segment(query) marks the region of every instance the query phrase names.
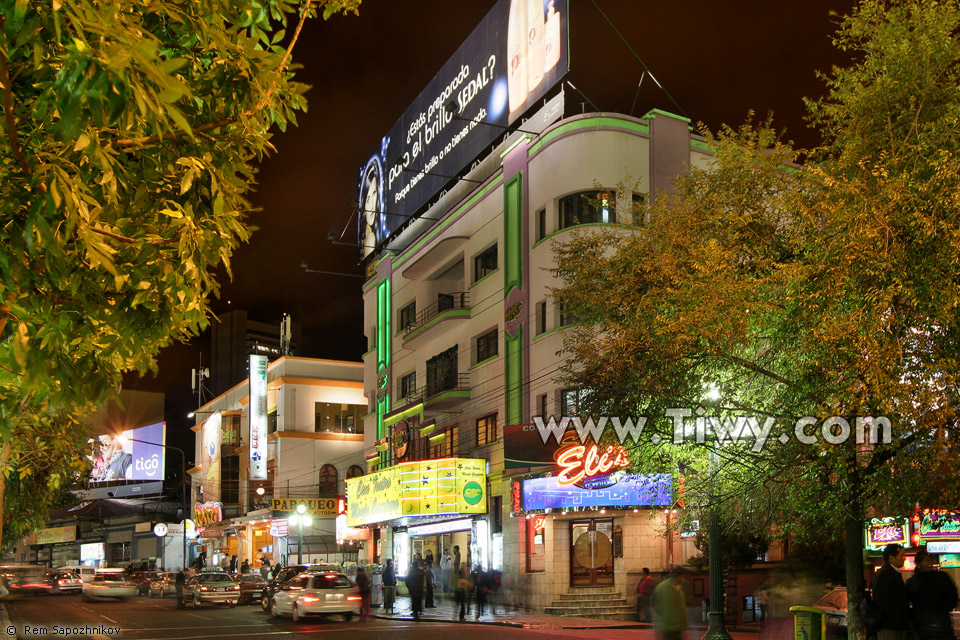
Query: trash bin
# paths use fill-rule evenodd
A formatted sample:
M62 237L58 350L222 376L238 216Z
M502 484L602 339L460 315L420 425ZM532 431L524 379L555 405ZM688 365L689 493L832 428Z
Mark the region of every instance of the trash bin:
M817 608L802 606L794 606L789 609L794 615L794 640L826 640L826 617L825 612Z
M380 607L383 603L383 586L382 575L378 569L374 569L372 577L371 592L371 607Z

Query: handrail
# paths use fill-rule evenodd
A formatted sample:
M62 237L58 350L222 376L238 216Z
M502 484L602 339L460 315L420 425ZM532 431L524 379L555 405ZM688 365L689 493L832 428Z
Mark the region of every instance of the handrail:
M470 309L469 298L469 292L464 292L453 292L439 295L438 301L417 313L415 321L403 329L405 334L411 333L415 330L441 314L453 310Z

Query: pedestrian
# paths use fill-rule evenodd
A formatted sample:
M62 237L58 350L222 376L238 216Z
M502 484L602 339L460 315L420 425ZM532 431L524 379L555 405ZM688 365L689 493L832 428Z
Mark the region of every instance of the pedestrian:
M636 591L638 599L638 620L642 622L652 623L651 600L656 584L650 573L649 568L643 566L641 580L637 583Z
M684 591L684 577L686 570L680 566L676 566L671 569L669 577L655 587L652 597L652 609L654 616L654 629L657 636L660 640L680 640L683 632L687 627L687 615Z
M459 576L461 567L461 558L460 547L456 544L453 549L454 549L452 564L453 576Z
M872 584L872 598L881 611L882 619L878 633L878 640L906 640L908 630L910 626L909 595L900 570L903 566L906 558L905 551L900 545L890 544L883 548L884 564L874 577Z
M227 555L225 555L221 558L220 565L220 566L225 572L229 570L230 561Z
M488 600L490 604L491 614L495 616L497 612L496 607L502 581L501 571L492 568L487 574Z
M269 560L263 557L262 561L261 566L259 571L261 576L266 580L270 573L271 565Z
M425 575L425 603L424 608L435 608L434 597L434 592L436 584L432 566L430 560L426 560Z
M425 573L422 566L418 562L414 562L409 571L405 581L406 585L411 597L411 605L414 618L419 621L423 606L423 598L425 586Z
M427 568L431 567L434 563L434 558L433 554L432 549L427 549L425 554L424 561L424 566Z
M249 574L250 572L250 566L248 560L245 559L241 565L240 569L240 573L243 574Z
M233 554L230 560L230 565L229 572L236 575L238 566L237 555Z
M465 568L461 567L458 571L454 589L455 601L454 614L456 617L456 610L459 606L459 620L462 621L465 619L467 596L470 587L467 573Z
M439 566L441 576L442 588L444 594L449 594L451 591L451 586L453 566L453 558L448 552L444 552L440 559ZM455 588L455 583L453 585Z
M372 621L373 617L371 611L371 582L362 566L357 568L357 574L355 582L360 591L361 600L360 615L360 622Z
M957 588L948 574L935 568L935 558L923 547L915 556L916 567L915 574L906 581L906 587L913 610L913 626L919 640L952 640L955 636L950 615L958 600Z
M396 595L396 591L397 581L395 568L392 559L388 559L382 574L382 579L384 594L384 613L393 614Z
M178 609L185 609L184 598L184 588L186 580L186 575L182 569L178 569L175 579L175 588L177 600L177 605Z
M196 559L197 567L198 571L202 571L206 566L206 552L202 550L199 554Z
M489 591L486 574L482 568L482 564L476 564L472 574L475 591L476 606L475 613L475 619L479 619L483 613Z
M273 565L271 573L272 579L276 579L278 573L279 573L281 569L281 565L282 564L278 563L274 565Z

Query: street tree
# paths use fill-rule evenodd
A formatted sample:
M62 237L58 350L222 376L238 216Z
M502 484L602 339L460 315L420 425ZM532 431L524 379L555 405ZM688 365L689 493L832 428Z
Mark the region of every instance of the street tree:
M171 342L190 338L208 325L209 298L219 292L214 272L221 265L229 275L232 251L250 237L248 193L254 182L257 162L272 150L271 130L296 123L296 112L306 110L305 85L296 81L291 54L306 18L356 12L361 0L159 0L133 3L102 0L7 0L0 4L0 133L0 201L3 223L0 227L0 479L0 518L21 517L4 494L9 477L22 489L27 479L45 474L38 490L55 492L66 478L64 467L51 474L52 456L70 452L34 446L40 439L78 446L80 417L118 388L122 372L155 370L155 354ZM0 530L21 532L21 526L0 521Z
M712 166L680 175L671 194L653 194L639 225L575 235L557 248L557 272L564 284L555 294L578 317L579 326L565 335L567 381L587 389L584 405L594 413L650 411L688 406L690 415L660 421L657 427L666 444L646 442L633 451L638 466L672 463L687 472L687 502L695 507L721 509L728 527L769 527L798 538L814 539L823 520L843 520L851 638L863 634L857 608L863 591L863 523L868 512L910 513L917 505L955 507L960 479L955 389L958 375L960 204L960 8L954 3L864 0L841 24L834 43L855 61L826 75L827 95L808 102L811 123L824 139L821 147L799 154L766 123L724 129L707 140L714 153ZM697 443L696 418L715 435Z

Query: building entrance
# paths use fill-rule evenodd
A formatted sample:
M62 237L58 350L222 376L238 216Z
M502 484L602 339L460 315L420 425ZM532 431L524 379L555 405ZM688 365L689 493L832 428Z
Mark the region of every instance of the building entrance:
M570 587L601 586L614 584L612 535L613 531L613 519L571 520L570 575Z

